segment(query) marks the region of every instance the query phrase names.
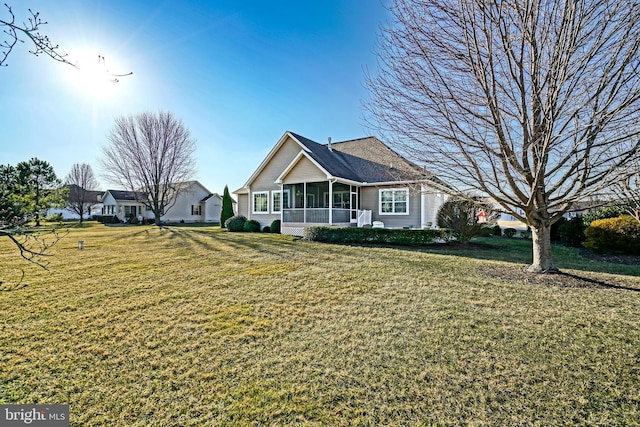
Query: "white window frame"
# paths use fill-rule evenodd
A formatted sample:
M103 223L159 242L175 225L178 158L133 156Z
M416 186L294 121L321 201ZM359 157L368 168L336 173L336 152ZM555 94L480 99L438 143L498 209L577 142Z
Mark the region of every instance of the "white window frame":
M252 193L252 213L255 214L269 214L269 202L270 198L269 195L269 191L257 191ZM256 196L257 196L260 195L266 196L266 210L264 211L256 211Z
M283 202L283 198L282 193L284 193L280 190L276 190L278 191L272 191L271 194L271 212L274 213L280 213L282 212ZM276 196L279 196L279 209L276 209Z
M408 186L403 188L387 188L379 189L378 205L379 207L379 215L410 215L410 195ZM406 199L405 203L406 207L406 212L395 212L396 204L396 199L395 194L403 191L406 195ZM382 196L383 192L392 192L392 212L383 212L383 207Z

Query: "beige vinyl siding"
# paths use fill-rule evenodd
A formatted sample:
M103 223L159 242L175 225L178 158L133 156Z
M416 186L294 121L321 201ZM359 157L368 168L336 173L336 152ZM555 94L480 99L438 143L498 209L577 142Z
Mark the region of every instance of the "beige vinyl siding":
M440 207L446 200L447 196L442 193L438 193L434 190L428 187L425 188L426 193L424 195L424 223L431 223L433 227L437 226L437 214Z
M250 207L249 200L249 195L247 194L238 194L237 197L237 211L238 215L243 215L241 216L249 217L250 212L249 211Z
M250 184L251 191L268 191L279 189L279 185L275 184L276 180L299 153L302 149L299 144L290 138L288 138L265 166L257 177Z
M327 181L326 174L321 171L318 167L305 157L302 157L287 175L283 178L283 183L288 184L307 182Z
M385 228L400 228L404 227L421 228L421 200L419 192L416 192L409 188L409 215L379 215L379 190L385 188L406 188L400 184L386 187L365 187L361 188L360 197L360 209L367 209L372 211L372 221L383 221Z
M260 225L261 229L266 226L270 226L273 221L277 219L281 219L281 215L282 214L279 213L275 214L252 214L250 218L253 220L257 221Z

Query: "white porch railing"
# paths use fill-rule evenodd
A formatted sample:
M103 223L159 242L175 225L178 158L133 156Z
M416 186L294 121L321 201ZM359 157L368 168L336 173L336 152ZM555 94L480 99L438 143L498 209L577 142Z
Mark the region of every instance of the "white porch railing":
M368 225L372 224L371 219L372 211L370 210L358 210L357 213L357 226L359 227L363 227L364 225Z
M299 208L295 209L283 209L283 223L304 223L329 224L329 208ZM344 209L332 208L332 223L349 223L351 210L349 209Z

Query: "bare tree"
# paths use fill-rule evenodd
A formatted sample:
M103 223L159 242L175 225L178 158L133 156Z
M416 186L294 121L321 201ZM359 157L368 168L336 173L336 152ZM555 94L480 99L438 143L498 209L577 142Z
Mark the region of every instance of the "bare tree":
M380 66L377 74L366 78L372 96L367 103L372 123L393 142L400 151L425 164L457 194L483 195L493 198L502 208L531 227L533 240L533 264L527 269L532 272L555 271L550 242L550 228L575 202L598 193L620 178L619 169L639 152L637 113L640 107L640 3L632 0L593 1L545 0L501 1L469 0L395 0L390 8L394 21L382 30L378 56Z
M160 112L156 114L145 112L136 116L120 117L115 120L115 125L108 137L109 145L103 147L103 158L101 162L105 175L110 181L122 186L138 195L144 194L144 198L139 201L144 203L154 214L156 226L161 224L161 217L175 202L180 183L191 179L195 170L195 161L193 157L196 142L191 138L189 130L185 127L182 121L169 112Z
M81 164L74 164L65 179L65 183L69 188L69 193L67 209L79 215L80 217L80 223L82 223L84 218L85 213L90 214L91 207L98 203L97 197L97 192L91 189L97 188L98 184L97 180L90 165L83 163Z

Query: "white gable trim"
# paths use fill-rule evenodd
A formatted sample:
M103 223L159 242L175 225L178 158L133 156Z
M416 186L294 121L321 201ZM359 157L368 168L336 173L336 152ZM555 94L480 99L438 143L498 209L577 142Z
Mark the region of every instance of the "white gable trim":
M284 170L279 177L275 181L276 184L282 184L284 179L291 171L303 157L307 159L315 165L320 171L326 175L327 180L330 180L334 178L331 174L327 171L316 161L307 154L306 151L301 151Z
M244 188L248 189L252 183L262 171L275 155L279 150L282 145L290 138L296 142L305 153L311 151L303 144L297 139L296 139L290 131L286 131L284 134L272 149L261 163L256 170L247 181L244 186Z

